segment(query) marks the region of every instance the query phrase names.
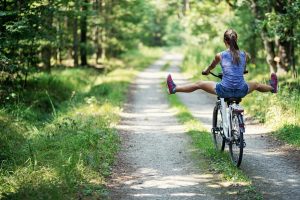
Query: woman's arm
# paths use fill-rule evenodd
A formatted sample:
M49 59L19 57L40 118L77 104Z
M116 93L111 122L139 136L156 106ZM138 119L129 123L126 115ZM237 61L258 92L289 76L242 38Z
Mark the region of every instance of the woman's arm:
M218 63L219 65L219 63L221 60L221 55L219 52L215 57L211 64L205 69L202 71L203 76L204 75L208 75L211 70L215 68Z

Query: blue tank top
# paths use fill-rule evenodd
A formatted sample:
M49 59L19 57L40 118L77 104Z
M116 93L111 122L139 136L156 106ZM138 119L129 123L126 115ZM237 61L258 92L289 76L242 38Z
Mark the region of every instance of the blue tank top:
M220 64L222 68L223 77L221 83L222 86L227 88L234 89L242 89L243 87L246 83L244 79L244 72L246 64L246 55L244 52L240 52L240 60L239 64L234 64L233 62L233 58L229 50L224 50L226 51L221 52L221 60Z

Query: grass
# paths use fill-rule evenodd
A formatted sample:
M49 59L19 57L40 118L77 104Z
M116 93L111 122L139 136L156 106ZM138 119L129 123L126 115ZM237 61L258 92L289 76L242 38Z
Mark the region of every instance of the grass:
M260 193L258 193L252 185L251 180L240 170L232 165L230 158L228 153L224 153L216 151L212 141L211 133L207 131L199 121L194 117L192 115L188 109L180 100L178 96L174 95L169 95L168 98L171 108L175 109L177 117L180 123L184 125L187 132L191 137L194 145L199 151L201 156L205 157L207 162L209 162L209 171L213 171L215 173L221 174L224 180L232 183L230 184L238 187L226 188L226 195L236 195L240 199L261 199L262 197Z
M0 109L0 126L2 130L0 137L1 150L0 155L0 198L7 199L100 199L108 193L105 188L106 178L110 174L112 165L119 147L119 138L114 126L119 122L119 114L122 109L122 105L126 97L126 93L129 85L139 70L147 66L163 53L156 49L143 48L139 50L129 52L119 61L123 64L107 73L101 73L94 69L75 69L53 70L52 75L41 73L30 76L26 88L22 90L18 90L5 101Z
M294 78L289 74L284 75L279 75L279 91L276 95L269 93L263 93L255 92L249 95L244 99L243 104L246 108L247 113L253 116L261 122L273 128L273 132L272 135L281 140L296 147L300 147L300 132L298 131L300 126L300 77ZM261 72L261 69L257 69L255 65L251 65L250 69L253 73L246 79L250 80L254 80L259 82L266 83L269 78L268 72ZM261 74L258 76L253 76L256 74Z

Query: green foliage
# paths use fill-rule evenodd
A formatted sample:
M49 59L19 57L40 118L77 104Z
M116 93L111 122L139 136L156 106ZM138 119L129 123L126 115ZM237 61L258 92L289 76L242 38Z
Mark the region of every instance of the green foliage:
M105 186L107 177L111 172L111 167L115 159L115 155L119 148L119 137L116 132L115 127L119 120L119 113L129 84L137 73L136 69L141 69L160 55L161 50L142 47L140 51L128 52L124 65L126 69L116 69L104 74L94 69L74 69L54 70L52 74L40 73L29 75L26 89L17 94L18 99L9 101L1 107L0 126L2 130L0 136L1 150L0 157L1 161L0 168L0 198L7 199L71 199L82 198L103 199L107 192ZM136 62L130 62L134 58Z
M294 41L299 45L300 40L300 35L298 32L300 27L300 23L299 19L300 15L300 2L295 0L291 1L285 5L284 4L282 10L284 11L281 13L272 12L266 13L266 24L268 28L270 34L274 36L276 35L277 36L281 39L290 41L290 40ZM294 30L293 29L295 30L291 33L290 30Z
M99 68L111 70L108 63L111 63L110 59L120 58L126 52L133 49L137 49L139 44L148 44L154 46L165 44L164 38L166 25L168 20L169 14L164 11L168 8L161 9L153 4L154 1L146 1L142 0L134 1L123 1L117 2L110 0L100 1L74 0L45 0L41 1L37 0L20 1L7 0L0 4L0 64L2 76L0 78L1 83L5 81L4 90L12 90L0 96L0 98L4 99L17 89L12 87L8 88L6 77L10 77L11 85L22 87L25 85L28 74L41 70L51 71L51 66L72 66L77 65L94 66ZM17 75L19 80L15 80Z

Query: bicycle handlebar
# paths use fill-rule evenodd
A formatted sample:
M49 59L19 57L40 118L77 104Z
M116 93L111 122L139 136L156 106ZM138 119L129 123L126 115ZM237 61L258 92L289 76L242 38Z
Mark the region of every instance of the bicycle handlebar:
M217 76L215 73L211 72L209 72L210 74L218 78L222 79L223 74L221 73L220 72Z
M214 76L218 78L222 79L223 74L221 73L220 73L217 75L214 73L210 71L209 73ZM246 70L245 69L244 74L247 74L248 72L248 70Z

